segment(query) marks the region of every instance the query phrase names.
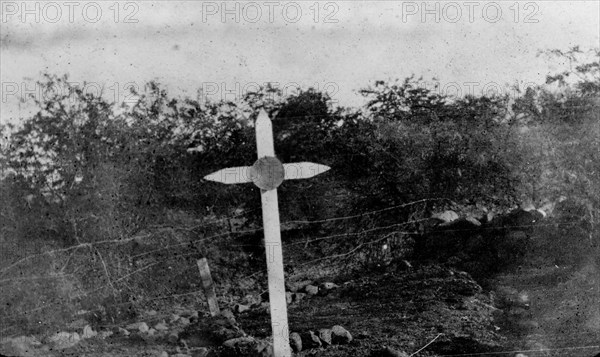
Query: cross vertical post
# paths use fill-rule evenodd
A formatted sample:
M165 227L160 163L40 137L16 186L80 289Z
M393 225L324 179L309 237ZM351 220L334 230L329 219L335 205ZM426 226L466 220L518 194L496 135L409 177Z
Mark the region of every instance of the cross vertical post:
M276 189L267 190L261 189L261 197L263 220L264 240L266 252L271 322L274 343L273 347L274 356L291 356L289 340L289 330L287 310L287 303L285 293L283 258L278 205L278 194ZM272 128L272 123L265 111L261 111L256 123L256 134L258 159L266 157L275 157Z
M275 357L291 357L291 350L289 342L289 331L284 276L282 247L278 203L277 187L285 180L309 178L329 170L328 166L307 162L283 164L275 157L272 126L271 120L265 111L261 110L255 124L258 160L252 166L236 167L223 169L206 176L206 180L230 184L252 182L261 189L261 196L264 236L267 264L271 322L273 337L273 353Z

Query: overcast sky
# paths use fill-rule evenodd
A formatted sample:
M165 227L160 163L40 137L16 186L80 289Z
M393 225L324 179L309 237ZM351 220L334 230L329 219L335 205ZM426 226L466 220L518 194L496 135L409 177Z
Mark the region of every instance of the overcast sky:
M361 101L355 92L378 79L403 78L413 73L428 78L436 77L448 91L478 91L498 85L541 82L547 74L558 69L556 65L549 66L546 58L537 56L538 50L567 48L578 45L585 49L599 46L600 1L568 1L428 2L426 10L421 1L366 1L228 2L223 9L222 2L162 1L113 2L20 2L3 1L2 6L1 39L2 121L24 116L32 110L16 100L43 71L58 74L68 74L73 82L93 81L90 91L103 86L106 97L120 101L124 100L131 82L140 87L152 78L164 83L172 94L196 97L198 87L213 99L233 99L258 84L275 81L282 87L298 85L325 90L342 105L355 105Z

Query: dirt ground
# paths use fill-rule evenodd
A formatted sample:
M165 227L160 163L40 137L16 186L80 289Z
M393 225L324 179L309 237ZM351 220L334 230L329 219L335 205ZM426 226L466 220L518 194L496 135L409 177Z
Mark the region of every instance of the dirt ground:
M340 325L348 329L356 339L348 345L331 347L317 351L304 351L297 356L362 356L377 355L377 351L387 347L410 353L433 341L419 356L466 353L474 351L484 352L501 351L505 339L495 332L492 315L494 309L489 298L467 274L437 266L426 266L405 270L398 270L392 266L383 273L377 272L343 283L343 287L333 293L304 300L289 309L290 330L297 332L329 328L333 325ZM238 318L246 330L254 334L266 336L269 330L268 316L249 313Z
M516 356L518 352L526 356L567 357L589 357L600 351L600 296L598 292L597 267L590 263L581 267L530 267L496 277L491 291L485 291L465 273L437 265L429 265L411 268L391 266L384 271L374 271L347 281L335 281L341 287L327 294L309 297L289 307L290 328L293 333L341 325L353 334L354 340L349 344L303 351L296 356L383 356L382 349L388 347L411 354L419 351L417 356ZM102 340L94 339L86 340L71 349L52 354L58 356L158 356L165 350L171 355L177 351L177 346L163 340L132 336ZM264 339L270 335L269 313L263 309L254 309L237 316L237 321L247 334Z
M524 351L527 356L578 357L591 357L600 351L600 282L598 278L600 273L598 266L592 261L577 267L562 266L528 267L516 272L496 276L494 290L502 292L510 290L527 299L528 309L513 308L505 306L502 317L498 322L502 323L507 337L512 343L514 348Z
M485 290L467 273L441 264L407 264L398 262L384 268L328 280L337 284L338 288L289 304L290 331L301 333L341 325L352 334L353 340L349 344L304 350L295 356L388 356L382 352L385 347L414 356L466 356L515 357L520 353L528 357L591 357L600 350L600 272L596 263L589 261L578 266L530 265L500 274L485 282ZM168 356L188 352L180 343L168 339L163 335L150 336L140 333L133 333L129 336L110 336L105 339L93 338L83 340L71 348L56 351L43 347L32 352L31 356L105 357L110 356ZM239 326L249 335L262 339L271 335L268 310L257 306L236 316ZM162 306L154 320L166 319L172 312L169 306ZM221 348L211 348L209 356L221 356ZM137 317L136 321L123 321L122 325L141 320ZM189 353L193 357L202 355Z

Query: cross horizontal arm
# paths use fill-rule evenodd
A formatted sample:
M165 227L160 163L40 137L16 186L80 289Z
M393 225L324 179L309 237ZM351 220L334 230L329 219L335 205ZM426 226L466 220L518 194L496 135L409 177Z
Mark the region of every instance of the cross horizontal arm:
M285 180L296 179L303 179L310 178L325 172L331 168L329 166L308 162L300 162L298 163L289 163L283 165L285 174L284 178Z
M250 175L250 171L251 167L244 166L242 167L233 167L220 170L210 174L204 177L205 180L213 181L222 183L227 184L233 184L253 182Z

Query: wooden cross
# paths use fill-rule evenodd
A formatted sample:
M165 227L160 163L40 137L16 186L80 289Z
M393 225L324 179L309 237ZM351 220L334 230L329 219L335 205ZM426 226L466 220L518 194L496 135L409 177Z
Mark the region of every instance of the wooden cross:
M307 162L283 164L275 157L272 128L272 123L267 113L262 109L259 114L255 124L258 159L252 166L226 168L205 176L204 179L228 184L246 183L252 182L261 189L261 196L265 247L266 251L271 320L273 339L273 351L275 357L290 357L291 353L289 341L289 334L285 288L281 237L278 207L278 197L276 188L285 180L310 178L327 171L330 167L323 165Z

